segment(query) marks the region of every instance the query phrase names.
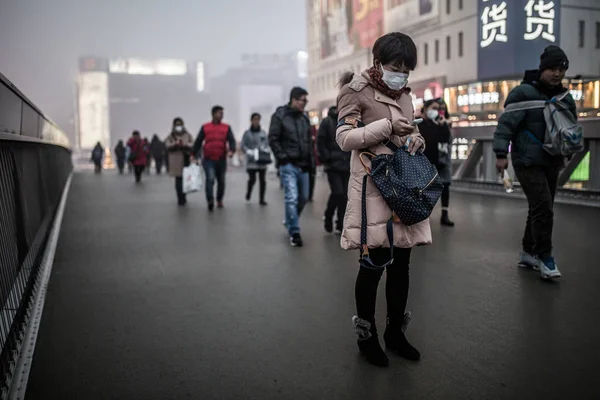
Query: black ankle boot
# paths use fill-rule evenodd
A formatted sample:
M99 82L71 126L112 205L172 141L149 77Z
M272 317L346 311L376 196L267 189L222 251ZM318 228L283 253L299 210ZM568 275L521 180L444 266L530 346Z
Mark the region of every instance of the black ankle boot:
M441 224L445 226L454 227L455 225L455 223L449 219L448 211L446 210L444 210L442 211Z
M379 343L377 332L375 324L359 318L355 316L353 320L355 331L358 337L357 344L361 354L363 355L370 364L381 367L389 367L389 360Z
M387 348L402 357L411 360L416 361L420 359L420 352L408 342L404 333L407 325L410 320L410 313L406 313L403 321L388 321L388 322L384 336L384 340Z

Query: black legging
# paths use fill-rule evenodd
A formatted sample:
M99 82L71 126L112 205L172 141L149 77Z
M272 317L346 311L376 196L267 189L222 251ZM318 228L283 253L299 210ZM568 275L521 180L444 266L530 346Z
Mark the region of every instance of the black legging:
M450 187L450 183L444 183L443 186L443 190L441 198L442 203L442 207L446 209L449 207Z
M260 189L259 198L260 202L265 202L266 184L266 169L250 169L246 171L248 172L248 177L246 198L250 199L252 194L253 188L256 182L256 175L258 172L259 178L259 191Z
M404 314L407 302L409 287L409 269L411 249L394 248L394 260L393 264L387 267L386 291L387 311L387 316L390 321L397 321L401 324L404 318ZM378 285L384 270L371 270L360 266L355 287L355 297L358 317L368 321L374 326L377 291ZM389 248L370 249L370 256L373 262L377 265L381 265L389 261L390 252Z

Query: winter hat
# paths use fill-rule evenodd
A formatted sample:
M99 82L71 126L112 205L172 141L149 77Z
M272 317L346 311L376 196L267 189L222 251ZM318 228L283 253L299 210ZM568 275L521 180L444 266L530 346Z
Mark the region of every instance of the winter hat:
M540 72L546 69L561 67L568 69L569 67L569 61L564 51L560 47L553 45L549 45L551 46L546 47L544 51L540 57L540 63L539 68Z

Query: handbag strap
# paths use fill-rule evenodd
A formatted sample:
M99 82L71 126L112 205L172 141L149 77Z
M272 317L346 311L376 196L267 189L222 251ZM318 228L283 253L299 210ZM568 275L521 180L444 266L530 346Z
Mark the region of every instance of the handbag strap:
M368 269L379 270L386 268L394 262L394 245L393 222L393 218L390 218L386 224L386 229L388 238L390 245L390 260L384 264L380 266L374 264L369 255L369 251L367 243L367 220L366 203L367 181L370 174L365 174L363 178L361 201L361 256L359 262L360 265Z

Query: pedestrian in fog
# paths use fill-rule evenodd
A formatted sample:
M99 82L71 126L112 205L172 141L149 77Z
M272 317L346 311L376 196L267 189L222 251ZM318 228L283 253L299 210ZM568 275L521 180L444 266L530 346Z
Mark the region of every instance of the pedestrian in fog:
M126 160L127 151L125 146L123 142L123 140L119 140L114 150L115 155L117 163L119 174L123 174L125 166Z
M269 142L275 157L279 162L281 178L283 182L285 195L285 223L289 233L291 246L296 247L304 246L300 231L299 218L306 203L309 195L309 173L313 167L313 148L310 122L304 111L306 106L308 93L304 88L295 87L291 90L289 103L278 108L271 118L269 133Z
M496 165L500 174L505 171L509 164L508 158L509 146L512 142L511 158L517 178L528 200L529 210L522 245L522 251L518 263L520 267L539 270L543 279L560 278L561 274L553 256L552 238L554 218L553 207L560 171L565 165L565 158L551 155L543 147L547 130L544 108L502 113L494 135L494 149L497 159ZM571 95L562 83L569 65L569 61L564 51L556 46L550 44L542 53L538 70L526 70L522 83L510 92L505 103L505 108L510 105L530 101L548 101L554 97L565 95L561 102L567 106L570 113L577 119L576 105Z
M250 201L253 189L256 181L257 174L259 178L259 204L263 206L267 205L265 200L266 186L266 176L267 164L258 162L259 152L270 152L267 135L260 125L261 115L254 112L251 116L251 124L250 129L245 132L242 139L241 147L246 156L248 178L246 196L246 200Z
M367 256L377 267L367 266L365 262L360 263L355 289L357 315L352 319L358 339L358 348L370 363L379 366L388 366L389 360L379 343L375 319L377 288L384 270L387 270L386 278L387 322L384 338L387 349L409 360L418 360L421 354L408 341L404 333L411 315L405 312L409 288L409 266L412 247L432 243L429 220L407 227L392 217L392 212L372 180L368 177L365 196L368 220L364 227L367 244L361 245L363 179L366 173L360 161L360 153L366 150L375 154L389 154L393 152L384 144L390 141L400 147L406 145L412 154L424 146L424 140L410 123L414 114L410 90L406 88L409 75L417 65L417 49L412 39L403 33L395 32L379 37L373 47L373 66L359 75L348 73L343 75L340 82L341 88L338 98L339 121L336 139L342 151L352 151L351 174L348 195L348 204L341 241L342 249L361 249L361 262ZM389 243L387 227L393 228L393 243ZM391 259L390 245L394 245L394 255ZM367 167L371 164L365 159Z
M174 119L171 133L166 140L166 148L169 154L169 163L170 161L169 175L175 178L175 187L178 200L178 205L182 206L187 203L186 195L183 191L183 168L190 165L192 155L193 137L188 132L185 127L182 119L178 117Z
M446 119L439 112L441 105L439 99L426 101L421 111L424 121L419 125L419 129L426 142L426 146L424 153L429 160L437 169L444 186L442 194L442 210L441 225L452 227L456 224L450 220L449 215L450 186L452 181L452 162L451 157L452 137L450 129Z
M225 179L227 168L227 157L231 158L235 152L236 148L236 141L230 126L222 122L224 113L223 107L217 105L212 108L212 121L203 125L194 143L193 152L196 157L201 158L206 177L206 196L209 211L214 211L214 187L215 179L217 182L217 208L224 208L223 200L225 192Z
M317 145L320 162L324 165L331 191L323 218L325 231L331 233L334 228L333 219L337 212L337 218L335 222L335 227L336 233L341 234L343 227L343 222L347 204L347 198L348 184L350 176L350 163L351 153L342 151L336 141L336 130L338 118L338 113L336 105L329 108L328 115L321 123L318 132L317 141Z
M152 159L152 154L150 150L150 143L148 139L149 138L144 138L143 141L145 148L148 150L146 160L146 164L145 171L147 175L149 175L151 171L150 172Z
M159 139L158 135L154 134L150 145L150 149L153 160L154 159L156 171L157 175L161 175L163 163L165 158L166 148L165 143Z
M139 183L141 182L142 175L147 163L147 159L149 151L143 140L140 136L139 131L134 131L131 138L129 139L127 144L130 149L130 154L129 159L133 167L136 182Z
M91 157L90 161L94 163L95 171L97 174L101 173L102 169L102 165L104 157L104 150L100 142L98 142L93 149L91 153Z

